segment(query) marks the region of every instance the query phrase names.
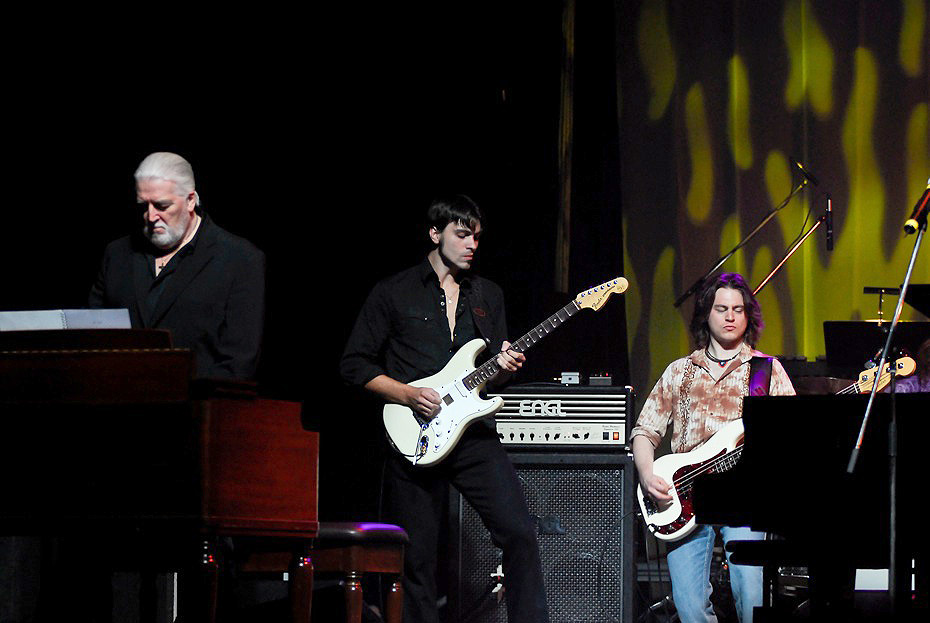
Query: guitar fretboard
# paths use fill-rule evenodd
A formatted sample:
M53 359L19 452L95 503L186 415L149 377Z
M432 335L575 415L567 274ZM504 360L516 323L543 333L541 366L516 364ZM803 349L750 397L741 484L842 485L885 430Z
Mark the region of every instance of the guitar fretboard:
M525 352L531 347L564 323L581 309L574 300L520 338L512 342L510 349L519 353ZM490 359L464 378L463 382L467 389L471 390L488 381L500 371L500 367L497 363L497 356Z
M725 455L715 462L711 470L710 471L717 473L723 472L729 470L737 464L741 456L743 446L741 445Z
M706 474L721 473L730 469L736 465L740 459L743 446L741 442L735 449L700 464L693 470L685 473L675 479L673 483L679 493L690 492L691 487L696 477Z

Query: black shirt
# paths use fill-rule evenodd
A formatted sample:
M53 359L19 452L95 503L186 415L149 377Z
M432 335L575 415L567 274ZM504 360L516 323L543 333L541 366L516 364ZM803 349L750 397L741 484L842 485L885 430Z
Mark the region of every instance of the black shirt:
M445 296L436 274L428 260L424 259L420 264L382 281L373 288L360 313L347 343L341 362L341 373L344 380L352 385L363 386L382 373L395 380L405 383L430 376L440 371L460 347L476 337L481 337L489 343L484 355L496 354L506 336L506 321L502 291L495 283L475 275L469 275L461 280L454 335L450 335Z
M144 300L144 305L140 305L140 312L148 319L152 311L156 309L167 280L176 271L179 264L188 256L194 253L200 232L199 226L192 239L177 252L161 270L156 276L155 269L155 264L159 256L154 255L156 250L153 246L145 255L149 269L148 274L149 279L145 281L148 287L147 294Z
M206 213L193 239L179 251L156 278L154 271L154 258L152 246L139 231L114 241L106 247L97 277L88 298L90 308L127 308L133 328L155 328L171 330L173 346L194 350L197 376L254 380L261 348L264 321L265 255L254 245L216 225Z

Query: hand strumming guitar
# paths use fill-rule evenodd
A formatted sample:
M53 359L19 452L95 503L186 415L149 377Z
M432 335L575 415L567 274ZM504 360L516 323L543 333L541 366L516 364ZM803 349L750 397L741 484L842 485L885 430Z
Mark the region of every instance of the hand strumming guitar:
M671 501L671 485L653 472L654 456L654 448L645 437L639 436L633 439L632 445L634 460L640 479L642 489L658 503L663 504Z
M421 388L408 385L406 404L417 413L429 419L431 419L437 415L441 406L441 397L433 388Z

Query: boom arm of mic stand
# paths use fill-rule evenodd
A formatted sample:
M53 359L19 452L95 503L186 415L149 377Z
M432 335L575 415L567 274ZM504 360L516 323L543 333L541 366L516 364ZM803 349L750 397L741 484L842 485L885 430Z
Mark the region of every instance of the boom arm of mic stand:
M753 292L754 297L769 282L787 261L806 240L812 233L824 223L826 219L826 215L822 215L817 221L788 251L782 259L762 281Z
M745 245L750 240L773 218L775 214L786 206L794 196L804 188L808 183L807 178L802 178L802 180L779 205L770 211L756 227L731 250L717 261L715 265L700 278L689 287L687 291L683 294L674 302L674 306L678 307L701 287L705 280L726 262L734 253Z

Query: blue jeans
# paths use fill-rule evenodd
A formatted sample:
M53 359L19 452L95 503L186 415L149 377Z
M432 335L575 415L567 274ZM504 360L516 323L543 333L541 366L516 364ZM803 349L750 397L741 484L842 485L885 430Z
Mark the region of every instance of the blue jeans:
M713 526L699 525L692 534L681 541L671 544L667 559L672 584L673 598L682 623L713 622L717 621L710 599L712 588L710 581L711 563L716 531ZM762 605L762 567L741 565L729 563L730 582L736 609L742 623L751 623L753 607ZM763 540L764 533L752 531L748 528L739 528L719 526L724 545L731 540ZM730 555L726 552L728 563Z

